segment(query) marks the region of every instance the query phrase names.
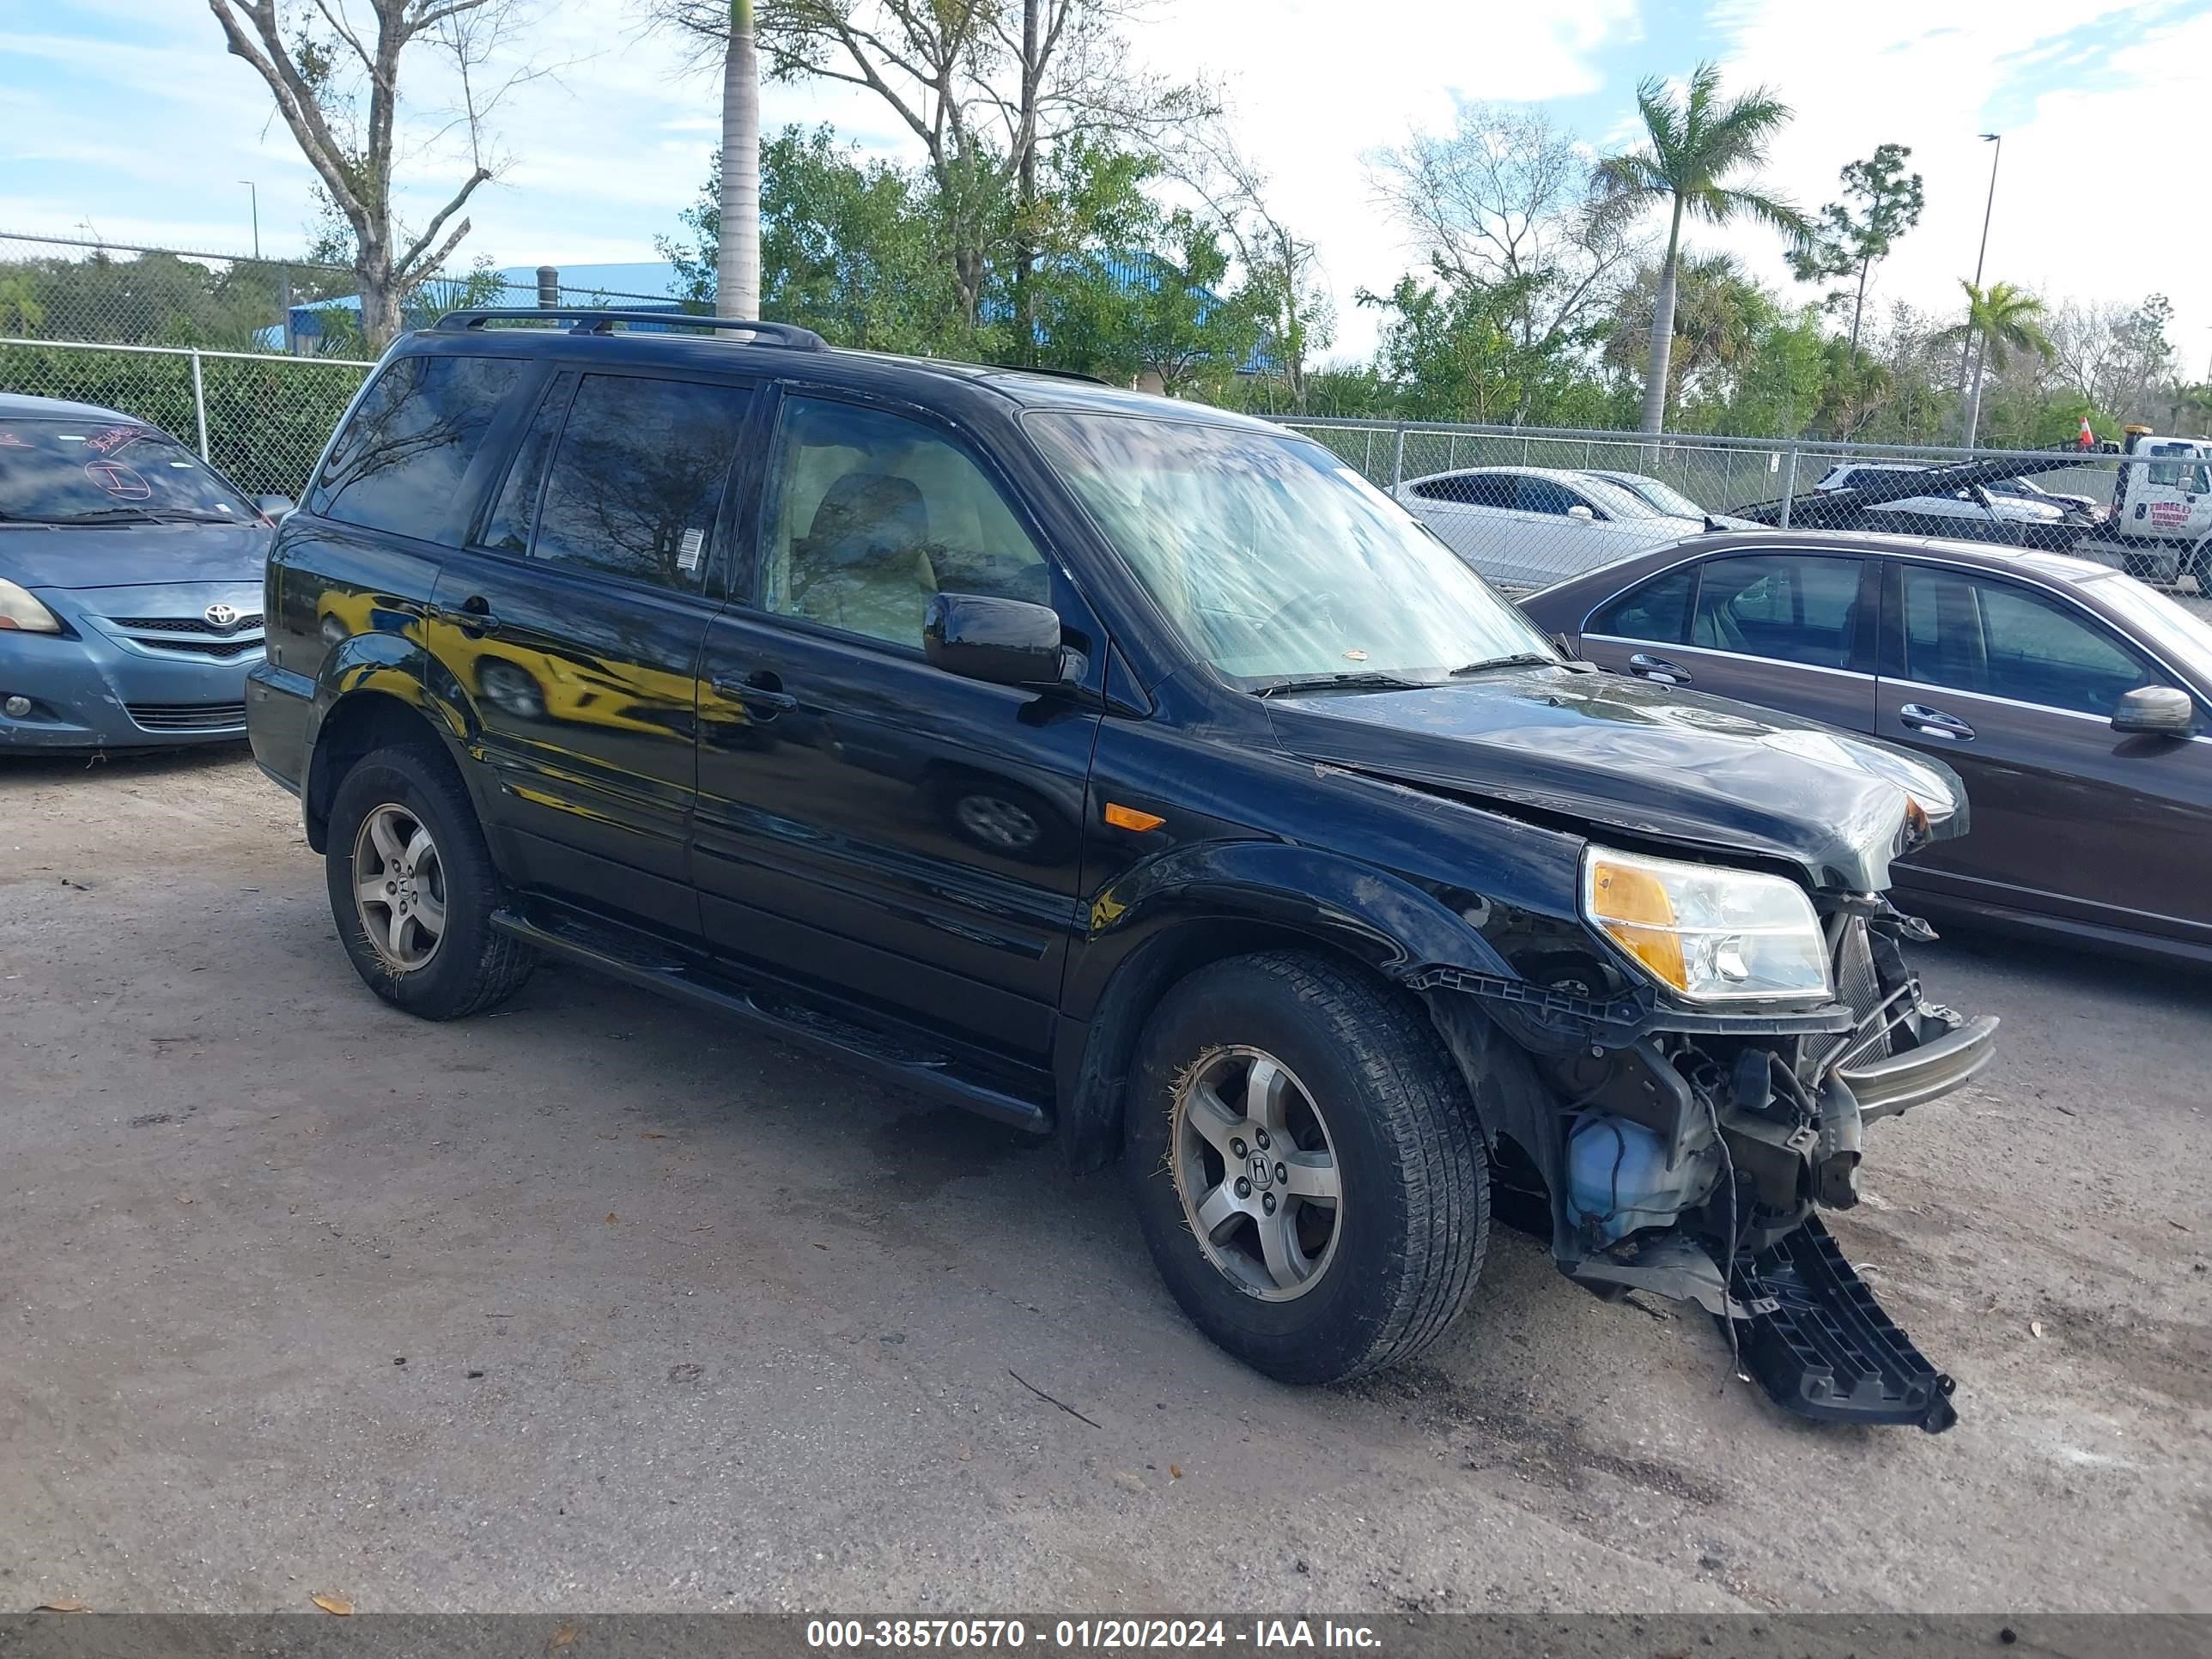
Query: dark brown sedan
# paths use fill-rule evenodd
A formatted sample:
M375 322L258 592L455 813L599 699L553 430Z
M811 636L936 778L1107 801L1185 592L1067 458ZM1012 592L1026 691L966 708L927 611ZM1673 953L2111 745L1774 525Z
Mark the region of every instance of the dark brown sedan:
M1977 544L1857 534L1771 531L1698 536L1549 587L1521 601L1525 611L1582 654L1611 670L1790 711L1940 757L1967 781L1972 831L1897 866L1897 888L1914 906L2212 963L2212 623L2108 567L2064 556Z

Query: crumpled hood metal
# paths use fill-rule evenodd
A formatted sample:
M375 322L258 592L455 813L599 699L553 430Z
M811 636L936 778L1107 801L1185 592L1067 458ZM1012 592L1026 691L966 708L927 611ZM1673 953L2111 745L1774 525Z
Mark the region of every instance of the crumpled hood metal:
M1423 690L1279 696L1267 704L1278 738L1291 754L1409 783L1479 796L1683 846L1780 858L1802 868L1815 886L1866 892L1887 889L1891 860L1906 853L1907 795L1920 803L1936 839L1964 833L1967 819L1965 788L1951 769L1916 755L1782 713L1621 677L1547 669L1491 675Z

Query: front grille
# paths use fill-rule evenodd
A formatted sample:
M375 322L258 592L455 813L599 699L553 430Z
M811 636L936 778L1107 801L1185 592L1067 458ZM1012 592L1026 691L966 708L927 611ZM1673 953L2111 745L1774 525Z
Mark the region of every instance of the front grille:
M258 633L249 638L224 640L143 639L134 641L149 648L172 653L195 654L219 659L228 659L262 650L264 637Z
M224 730L244 726L246 716L245 703L240 702L216 703L133 703L125 705L131 720L143 729L157 732L206 731Z
M203 617L113 617L107 619L123 629L143 632L170 632L222 635L246 629L260 628L264 619L259 612L240 615L228 630L216 629Z

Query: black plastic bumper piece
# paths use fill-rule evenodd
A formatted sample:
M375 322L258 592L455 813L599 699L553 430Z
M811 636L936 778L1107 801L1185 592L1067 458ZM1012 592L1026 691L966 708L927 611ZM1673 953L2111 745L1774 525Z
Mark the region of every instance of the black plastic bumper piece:
M1911 1424L1937 1434L1956 1424L1953 1378L1935 1370L1879 1304L1818 1218L1814 1218L1736 1273L1736 1296L1746 1305L1766 1309L1735 1323L1742 1363L1779 1407L1808 1418L1875 1424Z

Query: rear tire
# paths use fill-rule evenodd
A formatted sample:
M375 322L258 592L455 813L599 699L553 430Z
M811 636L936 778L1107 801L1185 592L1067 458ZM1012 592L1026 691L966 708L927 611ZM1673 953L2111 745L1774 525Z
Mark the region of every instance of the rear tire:
M1148 1244L1160 1273L1185 1314L1217 1344L1261 1372L1290 1383L1334 1382L1402 1361L1434 1342L1464 1306L1479 1276L1490 1219L1487 1156L1466 1087L1432 1024L1409 999L1321 957L1285 951L1229 959L1202 969L1170 991L1141 1035L1127 1106L1125 1166Z
M340 939L362 981L387 1002L426 1019L444 1020L471 1016L508 998L527 980L537 961L530 949L491 925L500 896L500 882L471 799L444 755L424 748L396 745L374 751L356 763L338 785L330 815L325 858L328 894Z

